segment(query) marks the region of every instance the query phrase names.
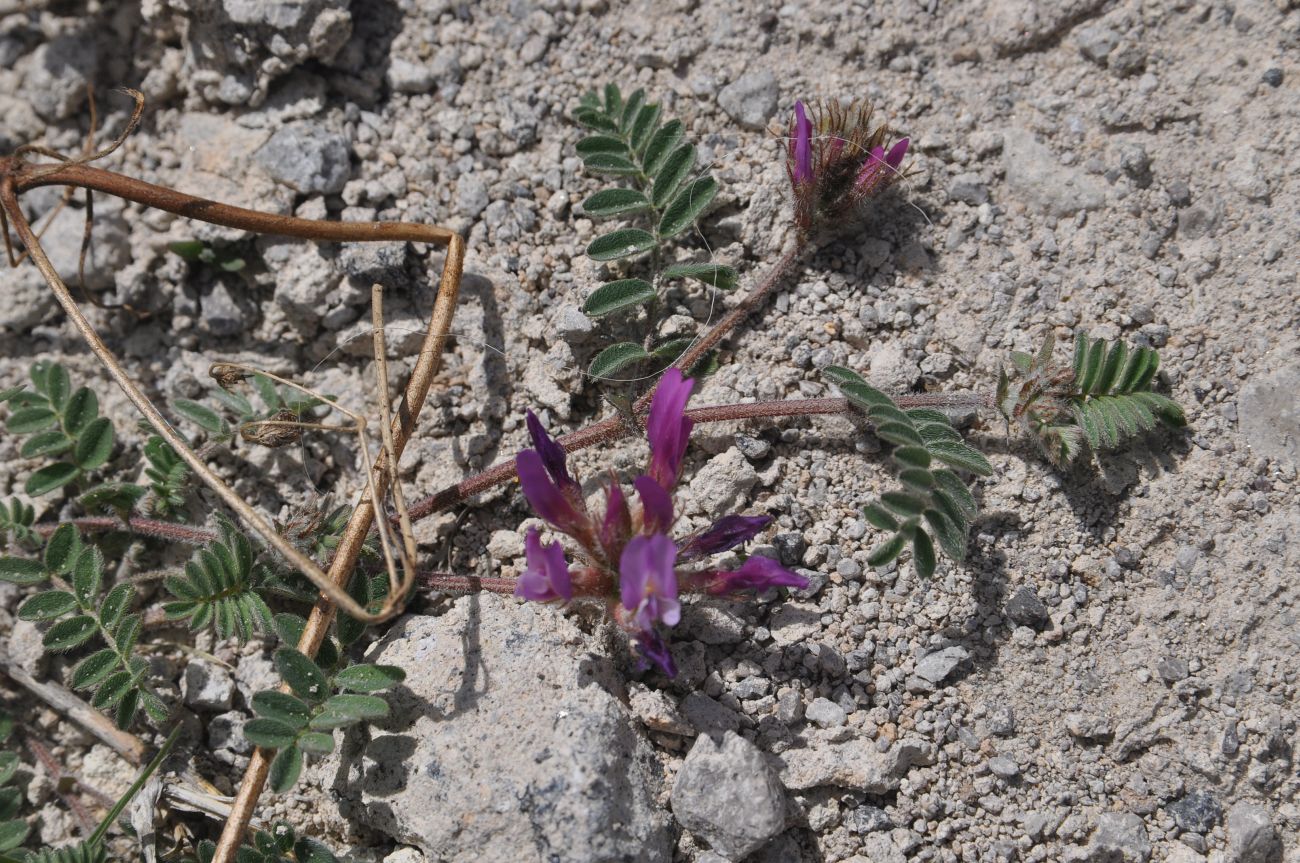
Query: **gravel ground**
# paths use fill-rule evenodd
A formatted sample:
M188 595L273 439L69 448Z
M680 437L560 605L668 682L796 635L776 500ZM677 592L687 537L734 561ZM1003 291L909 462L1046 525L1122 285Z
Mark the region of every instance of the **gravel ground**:
M124 101L103 91L120 83L147 95L144 125L105 167L222 201L312 217L426 221L463 231L470 246L454 344L404 464L409 498L429 493L520 449L524 408L538 409L553 431L579 427L609 411L581 370L608 338L578 310L601 272L582 252L598 230L576 205L600 185L582 172L569 115L583 92L608 80L645 89L685 124L724 192L691 244L756 277L788 238L783 146L774 132L796 99L867 98L913 145L908 180L816 256L726 353L696 403L827 395L821 367L848 365L891 392L991 389L1006 355L1076 329L1159 348L1170 393L1188 411L1188 434L1158 436L1091 469L1056 472L988 415L967 429L997 469L975 487L982 507L969 559L921 582L907 560L878 572L864 563L877 540L859 510L889 483L874 440L845 419L711 426L697 433L682 499L689 519L702 524L722 499L777 518L761 542L814 581L789 601L691 605L676 640L679 679L637 674L620 641L596 620L488 597L429 602L373 651L411 662L411 708L371 741L315 766L297 791L264 804L360 858L404 863L481 858L495 835L517 860L1300 861L1297 676L1300 557L1300 288L1297 284L1300 6L1293 0L1102 0L856 3L451 2L174 0L0 3L0 151L31 141L73 154L86 136L85 82L96 81L105 130L121 128ZM148 321L96 309L91 317L140 383L161 397L203 397L208 363L237 358L366 405L369 283L383 281L397 376L409 368L441 256L400 246L315 247L191 223L98 196L90 289L106 300L157 311ZM28 265L5 272L0 318L0 389L22 380L32 359L56 359L96 390L127 445L139 441L130 412ZM261 648L199 643L239 666L232 682L165 661L206 731L205 773L222 788L236 782L248 749L235 733L250 692L273 681ZM418 527L429 564L487 575L519 572L524 502L507 488ZM242 493L278 518L355 475L352 442L313 437L301 453L220 457ZM112 786L111 759L43 714L65 763ZM250 262L236 275L186 264L165 245L194 237ZM74 273L82 212L67 210L45 235L56 264ZM574 458L585 477L639 465L644 450L633 442ZM0 497L19 493L31 464L0 438ZM729 299L685 290L670 296L671 313L716 318ZM33 215L50 209L57 190L24 196ZM45 839L69 828L47 806ZM32 784L38 805L53 800L49 782Z

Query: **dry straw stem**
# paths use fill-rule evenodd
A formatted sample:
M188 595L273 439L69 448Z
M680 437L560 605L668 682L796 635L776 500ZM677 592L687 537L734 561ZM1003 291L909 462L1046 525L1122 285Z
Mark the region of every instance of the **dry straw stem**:
M459 292L465 249L463 239L448 228L407 223L353 223L316 221L255 211L207 200L90 166L84 163L113 151L124 139L126 132L110 147L89 157L64 162L31 164L20 157L22 152L50 153L34 148L0 159L0 221L12 221L15 232L77 330L133 404L182 459L250 527L307 576L322 593L312 610L298 647L307 656L315 655L338 606L360 620L374 623L395 615L404 596L390 596L381 612L372 614L355 602L344 590L375 517L375 503L386 491L438 368ZM19 205L18 196L25 191L45 185L63 185L98 191L187 217L237 229L322 242L409 241L447 247L447 253L431 318L416 364L390 432L393 458L383 455L373 469L371 486L351 515L327 574L294 546L210 470L130 378L80 310L45 253ZM231 863L268 773L269 760L259 748L253 754L213 863ZM127 133L139 117L143 100L136 93L137 105ZM10 260L14 262L7 225L2 226Z

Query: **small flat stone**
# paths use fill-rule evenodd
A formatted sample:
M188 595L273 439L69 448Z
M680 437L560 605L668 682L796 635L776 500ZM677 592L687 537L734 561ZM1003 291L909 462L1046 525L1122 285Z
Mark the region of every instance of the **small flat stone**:
M969 652L964 648L952 646L928 654L916 663L914 672L917 677L936 685L945 679L963 662L969 657Z
M718 95L718 104L735 121L745 128L757 130L763 128L776 111L779 94L779 90L775 74L767 67L748 71L735 81L722 88Z
M673 814L681 824L727 858L740 861L785 829L786 805L784 789L762 753L752 744L733 732L727 732L719 745L707 735L700 735L683 763L671 792Z
M1173 818L1180 829L1200 833L1208 833L1219 821L1223 814L1223 807L1214 796L1206 791L1193 791L1176 801L1167 805L1166 810Z
M1011 621L1020 626L1027 626L1037 630L1043 630L1050 621L1049 611L1032 587L1022 586L1008 600L1004 609L1006 615Z

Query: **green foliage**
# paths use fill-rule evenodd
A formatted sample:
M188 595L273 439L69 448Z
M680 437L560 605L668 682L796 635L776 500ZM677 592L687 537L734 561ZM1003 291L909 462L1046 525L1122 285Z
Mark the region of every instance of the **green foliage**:
M172 242L168 244L168 249L190 263L199 263L214 267L225 272L238 272L246 266L245 260L237 255L231 249L216 249L198 240Z
M220 527L221 538L196 551L181 573L166 577L162 585L176 600L162 606L168 620L187 620L194 630L210 627L223 639L236 635L245 643L256 630L271 632L274 627L273 613L256 589L267 581L268 569L264 564L258 564L252 542L229 521L222 520Z
M26 839L30 831L29 825L23 819L14 817L18 812L23 799L22 791L10 784L20 763L17 753L6 751L0 751L0 852L7 852L20 846ZM7 714L0 711L0 745L6 744L14 731L14 720Z
M676 264L664 268L661 261L668 242L696 224L718 193L718 182L707 174L696 176L696 149L683 141L684 128L680 120L663 121L661 106L647 101L641 89L624 98L617 86L609 83L601 94L586 93L573 117L593 133L576 144L588 172L625 178L633 185L602 189L584 200L583 212L593 219L630 219L633 223L600 235L586 249L592 259L603 262L624 261L637 272L634 277L615 278L593 291L582 310L591 317L604 317L648 308L646 333L654 333L658 300L663 286L673 279L692 278L725 291L735 286L736 274L731 268L709 262ZM643 361L665 362L663 354L645 337L638 342L624 341L607 347L592 362L588 373L595 378L606 378Z
M163 517L183 515L189 470L178 454L160 437L155 435L149 438L143 449L148 466L145 470L146 477L150 480L150 491L152 495L151 508L156 515Z
M278 792L290 790L300 775L305 757L328 754L335 747L332 731L387 716L390 708L385 700L373 694L401 683L406 675L396 666L357 664L339 668L342 657L336 645L327 640L315 661L291 647L279 648L272 659L292 694L276 690L260 691L253 696L252 707L257 716L244 726L245 737L255 745L277 751L270 768L271 787ZM288 642L301 634L301 620L285 614L276 620L282 627L281 636Z
M33 529L35 518L35 511L33 507L24 503L16 498L11 498L7 504L0 499L0 550L6 549L10 537L18 545L32 546L38 542L37 534Z
M34 389L6 390L2 401L9 403L10 411L6 423L6 431L26 438L20 450L22 458L45 460L45 464L32 472L27 478L24 491L34 497L47 494L74 483L84 487L88 475L104 466L112 453L115 441L114 429L107 418L99 416L98 397L84 386L73 390L68 372L58 364L37 361L29 372Z
M1036 439L1054 465L1064 466L1078 459L1085 450L1113 449L1162 424L1177 428L1186 424L1182 409L1172 400L1151 390L1159 364L1158 352L1149 348L1130 348L1124 343L1093 339L1081 332L1076 335L1072 364L1066 367L1053 360L1054 340L1050 334L1037 354L1012 353L1013 373L1001 373L996 402L1003 415Z
M141 615L129 612L136 595L133 585L124 582L104 591L104 556L97 547L83 545L74 525L64 523L51 536L40 561L28 561L19 579L12 576L18 571L13 558L0 558L0 578L27 584L39 584L57 577L71 589L55 588L43 590L27 598L18 608L18 617L28 621L50 623L43 636L43 648L48 652L66 652L82 648L97 638L105 645L79 661L73 668L69 682L72 689L92 691L91 703L100 710L111 711L119 728L128 728L141 708L156 724L166 721L169 711L146 682L147 662L133 653L142 630Z
M868 556L868 564L880 567L895 559L910 542L915 566L919 575L930 578L936 567L935 542L953 560L964 560L971 521L977 513L977 505L967 486L952 469L964 470L984 477L992 473L992 467L983 455L965 443L943 412L928 408L901 409L894 401L849 369L831 366L823 370L827 378L837 385L852 404L866 412L881 440L893 445L891 454L902 488L885 494L864 509L864 518L875 527L894 534Z
M105 847L99 842L83 842L57 849L46 849L33 853L25 853L22 857L18 858L26 863L104 863L107 859Z
M261 374L251 373L246 376L263 407L259 408L243 394L219 387L212 391L213 398L227 411L235 416L233 425L218 412L205 404L185 399L176 399L171 403L175 412L196 425L207 434L209 442L227 444L233 442L237 428L246 440L258 441L254 429L244 429L248 424L272 419L283 420L310 420L314 410L325 404L320 399L308 396L291 388L278 386L269 378Z
M306 837L297 837L291 826L284 823L277 823L270 832L252 831L252 844L244 844L236 852L235 863L339 863L338 858L324 846ZM216 844L208 840L202 840L197 847L193 863L210 863L215 856Z

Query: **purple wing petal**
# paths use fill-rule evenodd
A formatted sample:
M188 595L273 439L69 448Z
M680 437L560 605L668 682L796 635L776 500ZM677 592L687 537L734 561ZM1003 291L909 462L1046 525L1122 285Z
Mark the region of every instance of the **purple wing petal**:
M619 484L611 479L611 484L606 488L607 500L605 513L600 532L599 539L602 547L611 558L621 550L631 533L631 518L625 496Z
M542 546L537 528L530 528L525 541L526 568L516 586L515 595L529 600L546 602L558 599L565 601L572 599L573 593L571 580L563 549L557 541Z
M563 490L567 487L578 485L567 470L567 457L565 451L546 431L534 413L530 409L526 415L526 424L535 449L541 457L542 463L556 486Z
M725 594L749 590L759 592L776 587L808 588L808 580L787 569L771 558L756 555L750 557L735 571L716 571L709 592L715 594Z
M690 539L679 553L679 560L691 560L729 550L751 539L767 526L772 520L771 516L751 516L729 515L720 519L703 532Z
M654 394L646 424L647 434L651 450L651 460L648 474L667 490L672 489L676 484L682 461L694 422L683 415L694 384L693 379L683 379L681 371L676 368L670 368L661 379Z
M536 450L524 450L516 456L516 465L521 487L526 498L533 509L540 517L564 531L571 534L580 530L583 520L568 498L561 492L546 468L543 457Z
M795 105L794 156L793 182L798 186L813 180L812 162L812 125L808 117L802 101L797 101Z
M642 504L644 529L651 533L666 533L673 523L673 507L671 497L658 482L645 474L635 479L633 484Z
M658 667L667 677L676 677L677 669L666 641L653 629L639 631L634 637L637 643L643 669L652 664Z
M885 156L885 161L894 172L899 168L908 150L910 142L910 138L902 138L891 148L887 156Z

